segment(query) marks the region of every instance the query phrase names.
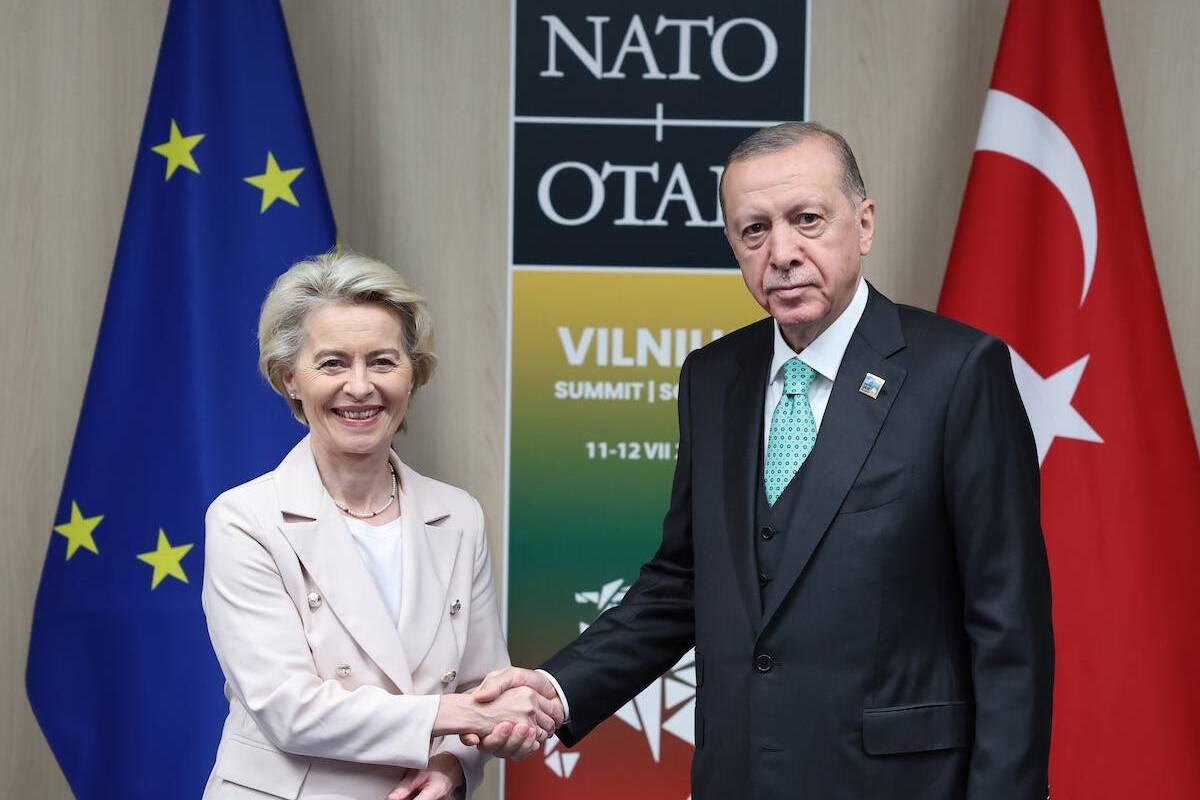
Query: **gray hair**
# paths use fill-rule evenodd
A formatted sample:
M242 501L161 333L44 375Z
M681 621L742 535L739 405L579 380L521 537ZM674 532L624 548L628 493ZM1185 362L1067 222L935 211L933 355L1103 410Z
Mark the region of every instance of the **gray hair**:
M833 148L842 168L842 191L855 205L867 197L865 185L852 149L844 137L839 133L818 123L807 122L786 122L755 131L732 150L724 164L725 171L734 163L790 148L801 143L817 137L824 137ZM722 213L725 209L723 191L724 175L723 171L719 195Z
M432 322L424 299L390 266L369 257L348 251L333 251L295 263L275 281L262 306L258 325L259 369L274 390L287 400L295 417L303 424L308 424L300 401L289 397L283 379L285 373L294 369L297 355L303 343L305 319L310 312L329 304L372 304L391 310L401 321L404 349L412 364L414 391L429 380L436 365L436 357L429 347Z

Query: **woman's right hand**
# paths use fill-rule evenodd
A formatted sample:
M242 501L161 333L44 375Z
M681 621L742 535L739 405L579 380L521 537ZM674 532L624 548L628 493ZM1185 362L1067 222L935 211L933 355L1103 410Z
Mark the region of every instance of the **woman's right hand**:
M555 716L561 717L561 712L556 712L556 702L546 698L532 688L523 686L508 690L491 702L483 703L473 700L475 710L486 720L481 730L471 731L482 736L492 731L497 724L504 721L510 721L518 724L523 722L530 726L540 729L538 737L539 742L553 734L557 726Z
M460 734L475 734L481 739L489 734L501 723L511 723L516 731L523 725L532 730L535 740L540 743L553 733L556 727L556 717L562 718L556 702L548 699L529 687L519 686L504 692L493 701L485 703L476 702L470 694L442 695L433 735Z

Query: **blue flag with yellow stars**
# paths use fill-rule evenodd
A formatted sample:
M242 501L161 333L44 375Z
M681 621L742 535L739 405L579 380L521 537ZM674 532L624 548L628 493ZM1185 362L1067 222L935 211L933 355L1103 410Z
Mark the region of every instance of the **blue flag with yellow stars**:
M201 608L204 513L219 492L273 468L303 432L257 372L257 312L272 281L295 261L335 246L335 228L278 0L174 0L170 5L100 331L36 602L27 670L28 697L47 739L77 798L199 798L211 768L227 706Z

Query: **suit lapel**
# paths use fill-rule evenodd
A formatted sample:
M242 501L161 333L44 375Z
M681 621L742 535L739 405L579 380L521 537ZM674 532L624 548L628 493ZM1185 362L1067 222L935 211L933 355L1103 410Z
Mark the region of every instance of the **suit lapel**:
M763 411L768 373L772 358L773 320L767 319L760 323L750 344L740 355L737 373L728 388L725 409L723 450L727 541L731 550L735 579L749 618L756 631L760 618L759 592L753 547L754 518Z
M309 522L282 523L281 530L314 580L328 607L359 645L403 693L412 693L411 672L395 626L343 520L331 501L324 505L317 520Z
M461 530L437 527L431 524L448 517L448 511L437 502L433 494L419 491L420 476L405 466L401 467L401 476L405 490L402 496L402 604L397 628L409 663L415 667L421 663L429 651L439 627L447 613L447 594L462 538Z
M818 434L817 441L804 466L804 478L797 487L802 491L796 502L796 519L790 527L777 578L790 587L798 580L825 534L866 459L904 382L906 370L886 359L904 346L896 307L872 288L867 306L843 357ZM884 380L883 389L875 399L860 392L859 388L868 371ZM788 592L779 592L764 612L761 631L766 629Z
M398 632L343 520L322 484L307 436L285 459L276 471L276 482L281 510L285 515L311 519L281 523L280 529L315 582L327 606L359 645L401 692L409 694L413 691L410 664ZM399 464L393 453L393 464Z

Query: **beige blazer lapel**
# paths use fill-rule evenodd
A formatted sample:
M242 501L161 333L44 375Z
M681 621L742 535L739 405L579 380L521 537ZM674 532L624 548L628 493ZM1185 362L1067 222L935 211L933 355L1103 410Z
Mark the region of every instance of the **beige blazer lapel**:
M439 627L447 613L447 596L462 537L461 530L439 528L432 525L448 516L449 512L432 493L421 491L422 478L397 460L393 453L393 463L398 467L403 489L401 510L402 530L402 598L398 629L409 663L415 668L421 663L432 646Z
M348 632L402 693L411 694L413 690L410 664L399 635L347 528L320 479L307 436L289 454L275 471L275 479L280 507L285 519L280 529L319 588L325 602ZM301 519L287 522L288 517Z

